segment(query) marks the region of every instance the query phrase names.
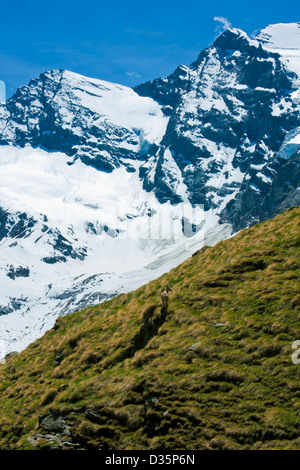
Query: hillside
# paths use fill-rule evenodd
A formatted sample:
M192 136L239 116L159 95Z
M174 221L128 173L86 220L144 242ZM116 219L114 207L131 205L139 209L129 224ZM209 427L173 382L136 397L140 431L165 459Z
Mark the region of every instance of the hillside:
M0 431L0 449L112 449L116 450L161 449L300 449L300 365L292 362L292 343L300 339L299 316L299 238L300 208L293 208L270 220L241 231L234 237L202 249L175 269L135 291L67 316L58 318L54 327L20 353L10 356L0 368L1 404ZM167 281L172 289L168 312L160 308L160 292Z

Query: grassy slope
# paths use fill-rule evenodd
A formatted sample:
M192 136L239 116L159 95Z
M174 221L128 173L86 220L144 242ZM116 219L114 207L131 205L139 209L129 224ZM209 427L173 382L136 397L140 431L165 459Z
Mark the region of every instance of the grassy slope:
M11 357L0 368L1 415L0 420L0 449L31 449L28 437L43 432L39 427L42 418L50 414L60 416L71 429L72 437L60 437L60 442L68 441L88 449L246 449L300 449L300 366L291 362L292 342L300 339L299 320L299 240L300 208L295 208L270 220L243 231L233 238L219 243L211 248L206 247L169 273L129 294L123 294L98 306L58 319L55 327L21 353ZM173 289L168 312L160 310L160 292L167 281ZM48 438L38 438L34 448L41 449L52 445Z

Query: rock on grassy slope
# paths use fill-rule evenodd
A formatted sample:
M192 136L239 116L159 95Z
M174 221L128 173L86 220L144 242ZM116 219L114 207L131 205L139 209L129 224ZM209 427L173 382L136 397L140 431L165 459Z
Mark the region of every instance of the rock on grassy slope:
M244 230L232 238L201 250L169 273L129 294L123 294L96 307L90 307L78 313L58 318L54 327L25 350L6 359L0 370L1 390L0 449L148 449L296 449L300 447L300 365L292 362L292 342L300 340L299 317L299 238L300 208L293 208L273 219ZM168 311L160 310L160 291L167 281L172 287L171 300Z

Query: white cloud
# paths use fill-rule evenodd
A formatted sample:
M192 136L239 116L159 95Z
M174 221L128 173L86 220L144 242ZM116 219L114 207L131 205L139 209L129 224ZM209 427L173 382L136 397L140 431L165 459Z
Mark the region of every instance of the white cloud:
M141 78L141 77L138 73L132 72L127 72L126 75L132 77Z
M222 32L220 31L224 31L230 28L231 27L231 23L230 22L227 18L219 16L215 16L214 19L214 21L216 21L220 23L216 28L215 31Z
M1 80L0 81L0 103L5 102L6 98L6 89L5 82Z

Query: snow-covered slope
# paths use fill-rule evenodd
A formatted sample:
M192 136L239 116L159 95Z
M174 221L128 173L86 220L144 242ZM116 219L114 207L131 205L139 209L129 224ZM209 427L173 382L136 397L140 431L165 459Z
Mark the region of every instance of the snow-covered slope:
M252 40L240 29L229 28L189 66L180 66L170 76L140 85L134 89L89 78L63 70L47 71L22 88L0 108L0 166L1 176L0 199L0 350L20 350L53 325L56 317L97 303L118 293L131 290L169 270L205 244L213 244L241 229L299 203L300 118L299 79L295 72L298 61L296 41L299 24L269 26Z
M297 106L300 102L300 22L296 23L282 23L270 25L260 31L255 39L261 43L264 49L274 53L279 54L280 59L287 68L289 70L295 73L295 74L292 86L294 91L291 95L292 105ZM279 153L280 157L287 159L300 148L300 127L292 130L285 138ZM280 113L281 109L275 110L275 113Z
M292 105L295 107L299 105L300 101L300 22L296 23L282 23L270 25L260 31L256 38L262 45L265 50L279 54L281 60L287 68L289 70L295 73L294 80L292 86L294 90L291 95L292 101ZM283 142L279 153L280 157L287 159L300 149L300 127L296 127L288 133ZM280 114L281 110L275 111Z
M256 38L263 46L266 49L272 52L278 53L288 68L296 73L300 78L300 22L296 23L282 23L270 25L260 31Z

